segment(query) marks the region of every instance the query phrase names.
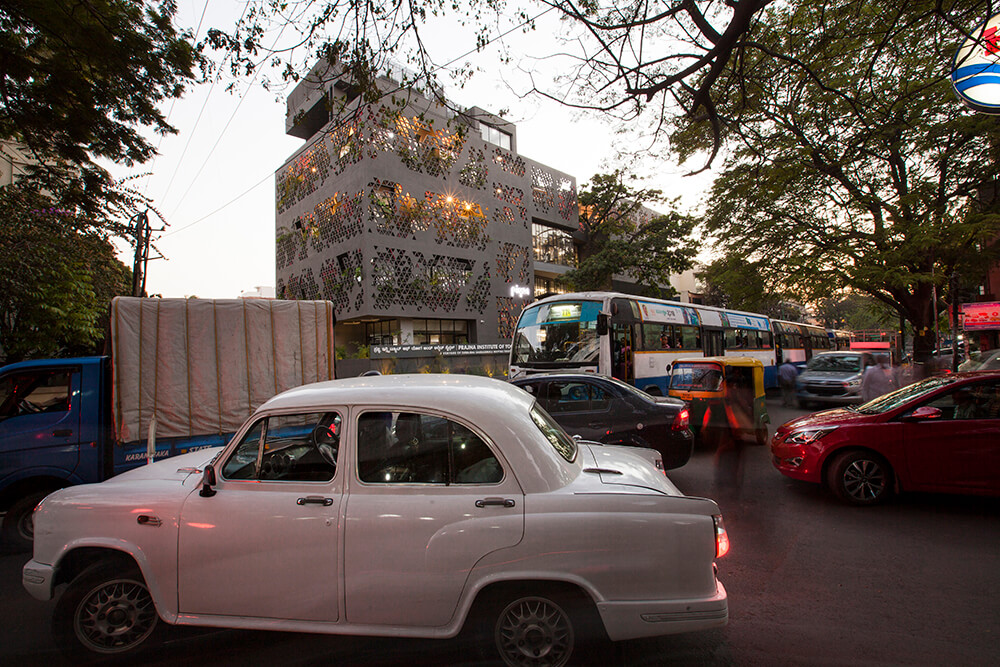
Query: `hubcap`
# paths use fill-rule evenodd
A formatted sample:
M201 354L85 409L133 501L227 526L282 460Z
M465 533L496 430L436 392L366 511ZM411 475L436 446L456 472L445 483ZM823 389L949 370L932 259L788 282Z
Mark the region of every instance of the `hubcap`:
M101 653L118 653L132 649L148 637L154 629L158 619L155 607L147 589L140 583L129 580L118 580L105 583L91 592L79 605L74 624L77 637L91 650Z
M511 666L554 667L565 665L569 660L573 647L573 631L568 618L564 611L549 600L542 598L522 598L509 605L500 616L496 628L495 639L501 656L506 664Z
M870 460L858 460L853 462L845 469L843 477L845 491L852 497L860 501L873 501L880 497L885 490L887 482L885 472L877 462Z

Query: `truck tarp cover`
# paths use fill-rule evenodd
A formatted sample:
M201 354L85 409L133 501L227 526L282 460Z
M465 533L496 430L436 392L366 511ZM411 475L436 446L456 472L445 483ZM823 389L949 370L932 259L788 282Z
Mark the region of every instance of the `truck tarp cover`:
M156 437L162 438L231 433L263 402L285 389L334 378L334 347L332 303L324 301L161 299L121 297L113 299L111 314L113 405L116 434L119 443L146 439L151 418L156 414Z

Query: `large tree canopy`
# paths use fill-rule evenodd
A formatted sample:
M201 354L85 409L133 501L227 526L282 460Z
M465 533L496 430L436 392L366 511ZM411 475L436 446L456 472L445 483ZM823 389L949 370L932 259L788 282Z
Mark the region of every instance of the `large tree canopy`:
M161 133L174 132L157 103L181 95L185 84L192 80L199 59L189 34L178 32L172 24L176 8L174 1L110 0L6 0L0 4L0 138L13 140L27 147L37 166L36 177L50 180L45 187L64 189L64 203L82 204L95 211L108 199L117 200L121 192L108 188L108 175L91 161L95 156L129 164L145 162L156 150L140 130L145 127ZM66 182L75 187L65 191Z
M695 223L694 219L676 212L660 215L645 207L645 204L661 201L662 194L660 190L631 187L625 182L621 171L608 174L597 174L579 192L580 215L579 230L575 235L579 245L579 262L577 267L563 276L562 281L578 291L612 289L612 276L621 275L633 281L650 295L660 296L672 291L669 285L670 276L690 268L697 249L691 236Z
M541 50L536 53L513 53L501 47L503 58L525 72L525 79L514 85L516 94L536 94L569 106L596 111L629 121L651 113L657 129L667 117L679 111L693 118L714 116L711 87L743 40L746 31L768 0L467 0L427 0L423 2L361 0L251 0L236 26L211 29L208 42L227 53L232 73L240 76L276 65L280 80L297 80L321 57L346 68L364 92L380 94L373 85L374 77L404 63L411 71L401 82L436 92L446 74L461 82L475 71L467 56L517 31L558 24L553 40L534 40ZM456 47L468 46L470 52L455 54ZM448 39L440 38L443 31L451 33Z
M824 2L800 1L772 6L752 31L753 49L744 50L721 75L716 90L725 91L717 105L732 152L713 189L705 222L728 254L756 264L772 278L813 300L844 287L873 296L913 323L918 357L933 348L933 290L944 289L951 274L977 275L1000 256L1000 211L996 187L999 135L995 118L969 112L955 97L948 80L948 64L955 48L956 25L972 27L981 17L962 10L971 3L919 1L889 5L871 0ZM699 134L696 129L676 133L674 146L682 157L712 144L709 127Z
M0 269L0 360L9 363L27 358L97 352L107 324L108 304L113 296L128 294L131 286L131 271L115 258L115 250L105 235L92 229L91 221L54 206L49 199L21 186L15 185L0 188Z

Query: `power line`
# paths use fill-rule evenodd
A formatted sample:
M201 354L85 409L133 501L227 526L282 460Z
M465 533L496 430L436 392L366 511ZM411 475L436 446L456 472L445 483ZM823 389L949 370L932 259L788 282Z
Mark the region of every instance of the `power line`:
M434 73L450 66L459 60L477 52L512 33L535 21L556 8L551 6L546 9L518 24L484 42L482 46L475 47L445 63L437 66L430 70L429 73ZM241 194L211 212L188 224L163 235L167 236L187 229L205 220L231 205L254 190L271 177L270 173ZM209 153L203 161L201 166L182 197L181 202L193 186L228 129L246 96L246 91L241 95L240 100ZM381 100L401 90L401 85L380 95ZM296 152L300 152L320 141L323 137L319 137L307 143ZM287 24L282 28L272 47L277 44ZM251 81L251 85L256 79L259 69L257 69ZM184 154L178 162L178 166L174 173L175 177ZM202 112L206 106L203 102ZM191 137L189 135L188 144L190 144ZM198 117L199 121L201 117L201 111ZM173 182L173 176L170 181ZM185 153L187 148L186 144Z
M142 185L142 196L146 197L146 191L149 187L149 177L152 176L154 168L156 167L156 159L160 154L160 148L163 144L163 136L161 133L159 141L156 142L156 151L153 155L153 160L149 166L149 173ZM198 36L201 35L201 26L205 21L205 15L208 11L208 0L205 0L205 6L201 8L201 18L198 19L198 27L194 29L194 41L198 42ZM175 96L170 102L170 108L167 112L167 117L166 124L170 125L170 117L174 115L174 107L177 103L177 99Z
M221 211L242 198L270 179L272 175L268 174L258 182L242 193L211 212L192 222L182 227L177 228L161 236L165 237L174 234L189 228L199 223Z

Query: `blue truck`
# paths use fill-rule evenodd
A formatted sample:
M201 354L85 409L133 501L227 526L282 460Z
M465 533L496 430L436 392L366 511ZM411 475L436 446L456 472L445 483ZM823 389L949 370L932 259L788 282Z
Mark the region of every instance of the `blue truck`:
M252 411L269 397L293 386L334 378L333 304L325 301L157 299L117 297L112 303L108 356L23 361L0 368L0 512L4 512L1 537L8 547L29 549L33 534L31 516L35 505L50 492L70 485L99 482L144 463L203 448L223 445Z

